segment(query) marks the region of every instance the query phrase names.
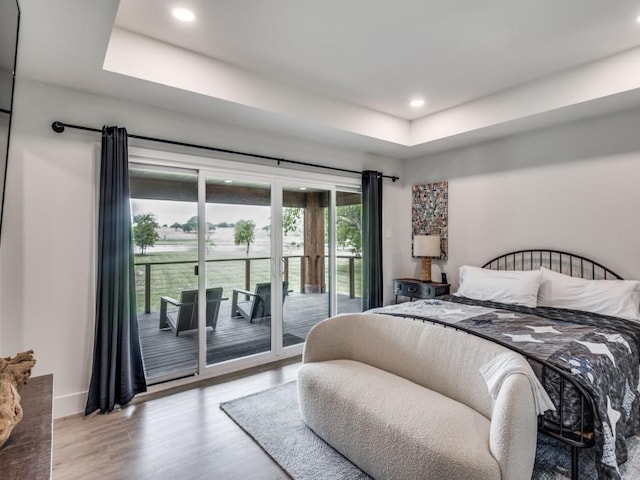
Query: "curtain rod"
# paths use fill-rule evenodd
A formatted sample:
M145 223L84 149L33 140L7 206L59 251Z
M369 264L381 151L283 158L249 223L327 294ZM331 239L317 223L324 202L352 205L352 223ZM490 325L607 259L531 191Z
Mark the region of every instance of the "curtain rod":
M328 166L306 162L252 153L243 152L227 149L220 148L165 139L139 135L133 134L128 134L128 137L149 141L213 151L218 152L245 156L267 160L276 161L279 166L282 163L287 163L349 173L360 175L364 172L353 170ZM57 133L65 132L65 128L69 128L81 130L102 133L101 129L64 123L59 121L54 121L51 126L52 130ZM388 178L395 182L399 180L399 176L382 175L383 178Z

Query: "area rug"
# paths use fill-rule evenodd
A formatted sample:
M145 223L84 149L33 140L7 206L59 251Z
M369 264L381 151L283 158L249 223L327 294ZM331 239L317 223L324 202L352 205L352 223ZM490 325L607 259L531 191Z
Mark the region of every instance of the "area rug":
M295 480L362 480L371 478L359 469L321 439L301 421L298 411L296 385L295 381L259 393L224 403L219 406L246 432ZM570 457L569 448L563 444L545 436L539 435L536 456L536 460L532 480L560 480L569 479ZM620 468L623 478L627 480L640 478L640 442L638 437L632 437L626 440L629 450L628 461ZM580 479L591 479L596 478L593 449L580 452Z

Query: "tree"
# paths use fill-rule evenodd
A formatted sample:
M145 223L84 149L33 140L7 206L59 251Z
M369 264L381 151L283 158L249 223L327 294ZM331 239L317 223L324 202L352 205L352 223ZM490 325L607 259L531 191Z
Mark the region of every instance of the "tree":
M175 223L171 225L171 228L174 228L175 231L178 231L176 230L181 229L182 225L178 222L173 222Z
M336 236L337 244L344 248L349 248L355 253L361 253L362 245L362 209L360 204L355 205L350 205L338 206L336 209Z
M292 233L299 232L301 227L301 222L303 211L303 209L298 207L284 207L283 210L282 220L283 230L285 235Z
M142 255L145 255L147 247L153 247L159 238L159 236L155 229L159 227L154 214L150 213L145 214L141 214L134 216L133 221L134 225L133 230L133 238L134 242L140 249Z
M254 234L256 223L252 220L240 220L235 223L234 232L234 240L236 245L246 245L246 255L248 256L251 243L255 242L254 241Z
M199 217L195 216L189 219L186 223L181 225L182 230L186 233L195 232L199 231L198 230L198 218Z

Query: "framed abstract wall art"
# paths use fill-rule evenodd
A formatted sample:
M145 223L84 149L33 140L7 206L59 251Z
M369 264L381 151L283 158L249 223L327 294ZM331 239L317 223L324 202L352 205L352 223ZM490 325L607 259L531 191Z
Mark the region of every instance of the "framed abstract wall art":
M436 258L443 260L448 260L448 181L439 182L422 185L413 185L412 190L412 239L414 235L440 235L441 245L441 256Z

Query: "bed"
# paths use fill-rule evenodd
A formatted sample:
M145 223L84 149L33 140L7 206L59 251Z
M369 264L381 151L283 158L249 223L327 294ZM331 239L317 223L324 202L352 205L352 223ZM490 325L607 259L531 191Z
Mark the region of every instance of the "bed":
M620 478L619 465L626 461L627 454L625 438L640 430L640 317L638 313L640 294L640 282L624 281L614 272L598 263L581 256L554 250L523 250L502 255L485 264L481 273L473 267L463 267L459 292L469 296L445 296L374 309L369 312L403 316L456 328L500 344L518 352L527 358L557 408L539 417L539 431L562 441L572 447L572 479L578 479L578 450L595 446L598 477L603 480ZM528 277L539 279L537 284L531 280L518 285L515 304L509 288L514 284L510 276L516 279ZM521 290L527 295L525 300L517 296ZM583 306L591 312L570 307ZM568 298L561 297L566 292L570 293Z

